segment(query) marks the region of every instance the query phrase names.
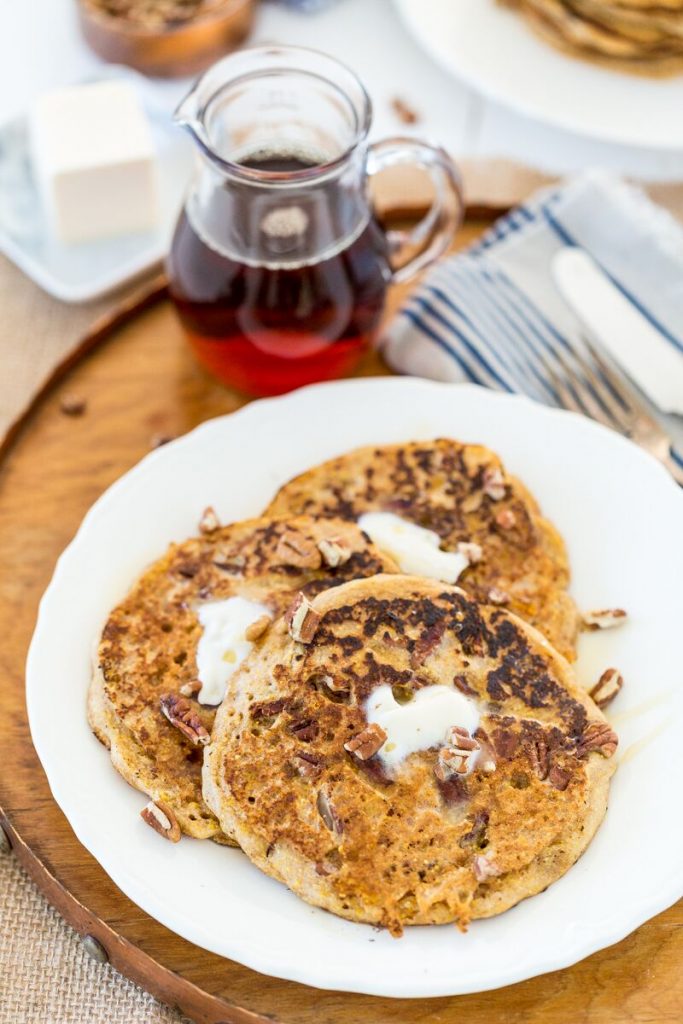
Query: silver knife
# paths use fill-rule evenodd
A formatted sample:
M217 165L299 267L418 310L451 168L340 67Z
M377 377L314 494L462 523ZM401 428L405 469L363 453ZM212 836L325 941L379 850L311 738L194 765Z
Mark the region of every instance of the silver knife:
M552 269L553 278L563 297L582 323L658 408L665 412L683 414L683 355L617 287L586 251L578 247L566 246L553 257Z

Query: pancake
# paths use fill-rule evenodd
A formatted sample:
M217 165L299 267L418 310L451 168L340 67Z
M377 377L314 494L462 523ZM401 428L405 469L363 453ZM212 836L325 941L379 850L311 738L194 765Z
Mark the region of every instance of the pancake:
M498 456L484 447L441 439L434 441L358 449L308 471L282 487L267 510L267 515L304 514L340 517L355 521L366 512L387 511L437 533L443 550L457 551L460 544L475 544L481 549L479 561L473 562L456 581L479 601L497 600L541 630L564 657L574 660L578 623L576 607L568 594L569 570L564 543L555 528L541 515L534 499L519 481L507 474ZM415 571L403 565L404 571Z
M282 613L298 590L310 595L350 579L393 569L393 562L378 553L354 525L343 522L314 522L306 516L287 520L256 519L221 528L210 514L203 519L205 533L175 546L150 567L110 615L102 633L88 699L88 719L97 737L110 749L113 766L131 784L162 805L163 816L191 836L230 842L201 798L202 749L208 740L227 676L251 646L243 637L247 622L262 620L251 632L270 628L271 619ZM229 643L217 615L228 606L238 638ZM200 689L197 656L201 657L205 678ZM220 602L240 598L227 606Z
M253 863L308 902L351 920L386 927L397 936L406 925L456 922L462 929L473 919L495 915L543 889L565 873L587 847L605 813L617 739L595 704L575 683L570 666L535 629L500 607L477 605L459 589L417 577L381 575L326 591L315 598L303 616L290 613L270 630L256 657L248 658L233 678L205 754L204 795L226 832L233 834Z
M613 69L654 76L674 74L683 71L683 37L680 18L683 8L673 5L650 7L616 2L602 3L598 0L500 0L507 5L517 8L538 35L566 53Z

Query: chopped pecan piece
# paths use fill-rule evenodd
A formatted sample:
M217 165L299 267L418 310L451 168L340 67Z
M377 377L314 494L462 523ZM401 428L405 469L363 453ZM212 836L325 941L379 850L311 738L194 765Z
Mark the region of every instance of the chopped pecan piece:
M311 718L295 721L290 725L290 731L296 738L302 742L309 742L316 738L319 730L318 725L315 720Z
M140 815L144 821L160 835L172 842L178 842L181 837L181 831L177 820L170 809L165 803L151 801L141 810Z
M343 822L335 810L329 798L324 790L320 790L318 794L316 804L318 812L326 826L329 830L340 836L343 832Z
M209 534L213 533L220 528L220 522L216 513L212 506L207 506L203 512L199 524L199 529L202 534Z
M290 634L296 642L308 643L312 641L321 619L320 615L316 612L304 594L300 592L285 613L285 619L288 625Z
M486 811L477 811L474 816L471 829L460 838L459 843L460 847L475 846L481 849L486 845L486 831L489 820L489 813Z
M510 530L514 528L517 521L514 512L510 509L505 508L500 510L495 517L495 522L502 530Z
M316 780L322 772L323 768L323 760L317 756L304 751L298 751L295 756L295 767L301 777L310 780Z
M257 722L276 717L285 709L287 702L285 698L280 698L275 700L252 705L250 709L251 717L253 721Z
M280 538L275 553L275 558L282 564L299 568L318 569L322 563L322 556L315 543L299 531L288 530Z
M577 754L578 758L584 758L592 751L597 751L605 757L611 757L615 752L618 745L618 736L607 723L595 722L589 724L583 733L577 745Z
M565 791L570 781L571 775L569 770L554 763L550 768L548 774L548 780L553 787L561 791Z
M476 697L478 696L477 691L472 688L467 682L466 677L462 674L456 674L453 679L453 684L459 691L468 696Z
M269 627L272 621L270 616L266 614L258 618L247 627L244 634L246 640L252 642L260 638L266 631Z
M489 855L480 854L473 858L472 868L476 879L480 882L489 878L501 876L502 872L493 859Z
M199 571L200 567L199 561L186 560L179 563L176 567L177 573L187 579L191 579L195 577Z
M510 595L506 591L501 588L494 586L489 589L488 594L488 601L493 604L502 605L509 603L510 599Z
M475 564L481 561L483 554L483 550L481 546L474 542L458 542L456 551L468 560L469 564Z
M205 745L209 743L210 736L195 709L185 697L174 693L168 693L160 696L160 707L163 714L173 726L195 745Z
M504 477L500 469L496 467L488 467L484 472L482 481L483 487L483 491L491 500L496 501L502 500L505 496L506 488Z
M462 775L467 774L471 766L475 753L480 747L479 743L470 735L468 731L458 726L454 726L448 730L446 740L447 745L440 749L434 771L438 780L442 782L446 781L454 775Z
M549 754L547 742L544 733L538 733L530 739L527 749L532 766L536 775L540 780L544 780L548 777L549 769Z
M349 546L340 538L334 537L320 540L317 545L323 560L326 565L331 568L336 568L344 564L351 558L352 552Z
M373 757L380 749L388 737L386 733L377 723L370 723L367 727L344 744L345 749L361 761L365 761Z
M194 697L202 690L202 684L197 678L180 686L179 691L184 697Z
M585 612L582 615L582 625L585 630L592 631L614 628L624 624L628 617L627 612L622 609L617 608L615 609L607 609Z
M614 699L622 688L624 681L620 672L615 668L608 668L600 677L596 685L589 691L589 695L600 708L604 707Z

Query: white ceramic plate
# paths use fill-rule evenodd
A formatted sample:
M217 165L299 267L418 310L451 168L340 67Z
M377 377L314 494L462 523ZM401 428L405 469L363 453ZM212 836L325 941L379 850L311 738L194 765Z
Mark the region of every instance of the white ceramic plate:
M428 51L445 67L489 98L537 120L602 141L652 149L683 150L683 75L656 79L614 71L564 54L537 37L521 16L491 0L396 0L397 6L408 27Z
M121 286L162 261L168 250L173 231L193 167L191 144L180 129L172 124L169 114L159 106L143 76L129 70L113 68L91 80L123 78L131 82L137 90L150 121L159 170L160 213L158 226L154 230L72 245L63 243L52 237L37 192L29 153L26 118L19 118L0 126L0 250L43 289L57 298L69 302L91 301Z
M570 964L618 940L678 898L682 891L683 827L679 810L683 761L680 639L683 577L683 496L657 462L617 435L583 418L473 386L440 384L407 378L348 381L310 387L282 398L253 403L238 413L211 421L149 455L99 498L61 559L41 605L27 668L28 708L33 739L55 797L79 838L123 891L143 909L188 940L265 973L321 987L397 997L448 995L497 987ZM280 483L315 463L360 445L447 436L490 445L530 487L566 537L575 575L574 594L582 607L626 606L632 620L620 630L583 638L578 676L589 683L607 665L618 664L627 680L613 711L622 742L608 815L594 842L576 866L549 890L495 919L474 923L465 936L451 926L409 929L401 940L307 906L282 886L259 873L240 852L185 838L177 846L162 841L138 816L145 799L116 776L107 754L88 730L85 714L91 647L111 607L123 597L133 580L169 543L194 533L201 508L211 502L225 522L259 513Z

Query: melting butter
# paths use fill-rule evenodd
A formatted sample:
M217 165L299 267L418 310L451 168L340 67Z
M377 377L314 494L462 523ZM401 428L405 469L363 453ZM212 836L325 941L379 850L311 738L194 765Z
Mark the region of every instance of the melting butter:
M388 736L378 754L387 766L396 766L411 753L443 745L449 728L453 726L461 726L473 734L479 723L479 714L475 703L453 687L438 684L421 688L408 703L400 704L394 698L391 687L385 684L374 689L366 701L365 709L368 722L378 724Z
M268 606L236 596L222 601L210 602L198 607L197 614L203 630L196 652L197 674L202 686L197 698L202 703L212 705L220 704L224 697L229 679L250 651L253 645L244 635L250 625L263 616L272 614Z
M392 513L379 512L362 514L357 524L371 539L376 546L395 560L402 571L408 574L434 578L447 583L455 583L469 563L468 559L460 552L448 552L440 550L441 540L437 533L419 526Z

